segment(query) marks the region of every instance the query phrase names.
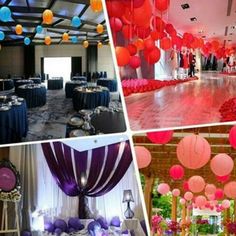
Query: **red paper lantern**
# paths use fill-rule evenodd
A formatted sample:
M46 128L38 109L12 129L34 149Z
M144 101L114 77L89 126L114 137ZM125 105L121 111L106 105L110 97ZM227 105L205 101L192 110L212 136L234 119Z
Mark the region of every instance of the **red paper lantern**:
M121 31L123 25L121 20L120 19L120 18L115 17L111 17L110 20L110 24L112 31L117 32Z
M226 183L225 182L229 181L230 177L230 175L225 175L227 176L216 176L217 181L222 183Z
M150 165L152 157L151 156L151 152L150 154L149 150L142 146L135 146L134 149L135 147L136 161L137 159L138 168L140 169L148 167Z
M173 180L181 180L184 176L184 170L182 166L178 165L174 165L170 168L169 172L170 176Z
M139 56L132 56L130 59L129 66L130 64L130 68L131 67L134 69L138 68L138 66L139 68L141 64L141 60Z
M218 188L217 188L215 192L215 198L216 200L220 200L223 199L224 195L224 191L222 189Z
M152 142L158 144L165 144L167 143L172 139L174 131L170 130L169 131L165 131L149 132L147 134L147 138Z
M170 0L155 0L155 5L156 9L162 12L167 10L169 6L170 2Z
M186 192L184 195L185 200L190 201L193 199L193 193L191 192Z
M170 189L169 185L165 183L161 183L160 185L159 183L157 190L161 195L165 195L166 194L170 191Z
M213 173L218 176L222 176L229 175L233 169L234 165L234 163L231 157L224 153L221 153L212 158L210 165L210 167Z
M236 149L236 126L234 126L230 129L229 136L229 141L231 146L235 149Z
M149 64L154 64L158 62L160 58L160 50L156 47L153 48L153 49L149 51L149 50L147 51L146 49L144 52L144 56L146 60Z
M210 159L211 153L211 148L207 140L202 137L198 135L193 134L185 137L181 140L177 146L177 157L181 164L185 167L191 169L198 169L202 167L207 164L207 163Z
M155 40L154 42L152 38L148 38L144 40L144 48L147 50L152 50L155 46Z
M130 60L130 54L128 49L124 47L117 47L115 48L116 54L116 55L118 66L124 66L128 64Z
M197 196L195 200L195 204L200 208L204 207L207 202L207 200L205 196L199 195L201 196Z
M236 199L236 181L232 181L228 183L224 186L224 191L225 195L229 198Z
M137 49L135 45L134 44L130 44L126 47L129 51L131 56L133 56L137 53Z
M168 50L172 47L172 43L170 38L166 37L164 38L162 38L160 42L160 47L164 50Z
M205 180L200 176L192 176L188 181L189 188L191 192L196 193L202 192L204 190L205 186Z
M121 18L125 11L125 7L122 2L123 1L117 0L114 0L110 1L106 1L107 10L109 15L109 17L116 17Z

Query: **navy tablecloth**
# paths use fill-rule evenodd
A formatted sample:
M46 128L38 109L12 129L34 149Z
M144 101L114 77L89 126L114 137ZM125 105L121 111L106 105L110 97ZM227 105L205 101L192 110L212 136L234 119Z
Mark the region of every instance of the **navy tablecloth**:
M65 90L66 98L72 98L73 94L73 90L77 87L87 85L87 82L85 81L68 81L70 82L66 82L65 86Z
M46 103L46 87L44 86L29 88L28 89L27 86L22 86L18 87L17 91L17 95L20 97L21 97L25 98L27 105L28 108L31 108L45 105Z
M87 77L83 76L74 76L70 79L73 81L87 81Z
M13 80L9 79L0 79L0 91L10 90L14 88L14 84Z
M63 89L63 78L52 78L48 80L48 89L51 90L56 90Z
M17 80L15 83L15 91L17 92L18 87L24 85L28 84L32 84L34 82L31 80Z
M35 78L30 78L30 80L32 80L34 84L41 84L41 78L37 77L33 77Z
M100 92L87 92L75 89L74 88L72 100L73 100L73 106L75 110L88 109L93 109L99 106L104 106L108 107L109 105L110 99L110 95L108 90L105 90L105 89Z
M21 105L17 106L12 106L10 110L6 111L0 111L0 143L3 144L18 142L20 142L23 137L26 137L28 130L27 110L26 106L26 102L24 100Z
M97 81L97 85L104 86L102 87L106 87L111 91L109 92L113 92L117 91L117 81L113 79L98 79Z

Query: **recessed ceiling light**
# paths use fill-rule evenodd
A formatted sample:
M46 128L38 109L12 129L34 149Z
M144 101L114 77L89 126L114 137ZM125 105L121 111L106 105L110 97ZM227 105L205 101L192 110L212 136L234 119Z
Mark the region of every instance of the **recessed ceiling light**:
M183 10L189 9L190 7L188 3L184 4L181 5L181 6Z
M197 21L197 18L195 17L190 18L191 21Z

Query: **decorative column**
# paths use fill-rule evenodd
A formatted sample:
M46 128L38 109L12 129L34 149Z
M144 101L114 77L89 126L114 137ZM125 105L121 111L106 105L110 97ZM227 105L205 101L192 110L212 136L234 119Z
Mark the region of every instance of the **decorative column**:
M224 223L225 223L229 221L230 219L230 208L229 208L225 210L224 213L224 221L223 219ZM226 236L230 236L230 233L229 235L226 225L224 228L224 233Z
M183 207L182 210L182 218L181 216L182 220L182 224L185 224L186 220L186 205L181 206ZM182 227L182 229L181 236L185 236L185 227Z
M177 197L172 195L172 203L171 216L171 220L177 222ZM177 234L175 232L174 236Z

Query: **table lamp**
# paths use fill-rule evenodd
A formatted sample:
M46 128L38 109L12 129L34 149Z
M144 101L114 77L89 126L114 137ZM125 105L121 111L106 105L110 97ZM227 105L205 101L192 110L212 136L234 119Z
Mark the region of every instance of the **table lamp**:
M125 218L128 219L132 219L134 216L134 212L131 210L130 206L130 202L134 202L133 195L132 197L132 192L129 188L129 190L124 190L123 195L123 203L127 202L127 208L125 212L124 213Z

